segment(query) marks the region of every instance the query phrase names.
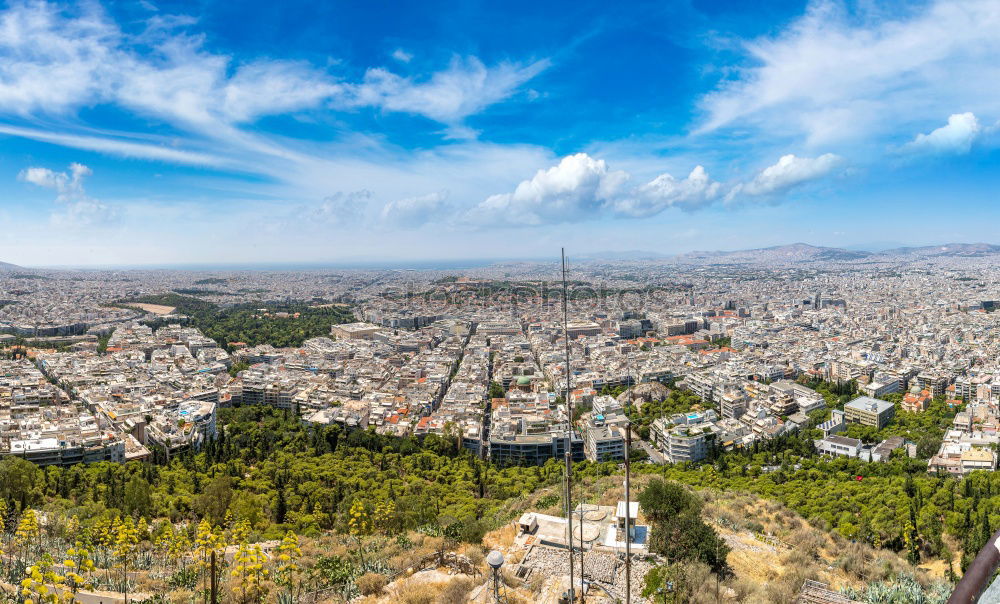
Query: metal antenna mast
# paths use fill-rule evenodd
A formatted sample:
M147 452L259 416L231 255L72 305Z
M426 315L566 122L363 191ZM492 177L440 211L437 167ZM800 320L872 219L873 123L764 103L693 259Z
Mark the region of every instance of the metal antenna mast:
M631 522L630 513L630 460L631 438L631 421L626 413L625 471L625 519L626 585L625 603L631 604L631 533L630 526ZM630 412L634 407L634 390L637 379L630 374L629 401ZM630 354L629 370L631 374L633 369L633 359Z
M566 479L565 488L568 531L569 561L570 577L569 598L570 602L575 602L575 579L573 555L573 527L572 516L573 512L572 503L572 417L573 413L571 398L570 363L570 346L568 332L568 289L566 277L565 249L561 248L562 264L563 310L566 365L566 395L565 399L568 416L564 457L565 457L565 475Z

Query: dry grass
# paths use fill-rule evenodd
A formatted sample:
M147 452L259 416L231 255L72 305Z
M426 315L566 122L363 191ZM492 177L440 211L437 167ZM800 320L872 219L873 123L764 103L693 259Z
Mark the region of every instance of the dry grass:
M850 542L836 533L830 533L810 524L780 503L749 496L704 491L700 493L705 502L703 510L706 519L718 532L737 544L729 554L728 561L736 576L725 583L733 591L729 594L736 602L793 602L805 580L816 580L830 584L834 589L847 585L856 586L867 582L886 579L904 572L915 575L922 584L928 581L928 573L909 564L896 553L886 550L877 550L865 544ZM754 539L755 531L772 535L791 548L770 546Z
M363 595L378 595L384 590L388 583L388 578L384 575L373 573L366 573L357 579L356 583L359 590Z
M392 602L398 602L402 604L434 604L442 590L436 585L420 583L406 582L391 589L390 597Z
M445 585L438 595L438 601L442 604L461 604L468 601L468 596L478 583L470 577L456 577Z
M510 523L500 528L486 534L483 539L483 546L487 549L491 550L496 549L506 550L512 546L518 530L514 523Z

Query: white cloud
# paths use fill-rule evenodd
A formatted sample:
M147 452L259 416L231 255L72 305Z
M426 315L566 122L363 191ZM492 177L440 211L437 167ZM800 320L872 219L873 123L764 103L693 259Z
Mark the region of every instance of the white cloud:
M235 125L250 123L264 116L307 110L351 109L363 107L421 115L461 131L463 119L511 96L519 86L547 67L547 60L524 65L508 62L486 67L477 57L455 58L447 68L423 77L402 77L382 68L369 69L361 82L343 83L326 69L303 62L263 58L239 64L231 56L207 50L204 36L186 33L193 19L152 16L140 34L126 34L97 4L86 4L64 11L52 4L16 4L0 13L0 112L31 118L40 113L65 115L88 105L115 104L202 135L232 139Z
M706 114L702 132L728 126L753 126L772 135L804 135L811 144L895 136L901 129L932 120L958 106L982 113L1000 104L1000 64L994 60L1000 52L1000 4L993 0L967 0L959 2L935 0L887 18L882 13L866 12L864 3L852 15L843 3L832 0L814 1L804 16L776 35L749 41L744 46L750 64L701 102Z
M61 226L76 227L97 226L112 222L117 219L119 214L116 208L108 206L96 199L89 197L84 190L83 180L93 172L86 166L78 163L71 163L68 172L55 172L47 168L39 167L30 167L21 171L17 177L21 180L45 188L53 189L57 194L55 200L61 207L50 215L53 223Z
M927 134L918 134L915 139L903 147L904 151L920 153L954 153L959 154L968 153L971 149L973 144L983 131L978 120L974 114L970 112L959 114L954 114L949 117L947 124L934 130Z
M413 54L406 51L401 48L397 48L391 55L394 59L403 63L408 63L413 59Z
M765 198L776 200L800 186L827 176L843 163L843 159L832 153L813 158L785 155L775 164L759 171L750 182L727 184L712 180L703 166L698 165L682 180L665 172L638 186L632 185L633 176L626 171L611 171L604 160L595 159L583 152L563 158L556 166L537 172L533 178L521 182L512 193L493 195L466 211L456 222L480 226L526 226L591 220L609 216L629 218L643 218L657 215L672 207L692 212L718 202L741 199Z
M59 133L46 130L0 125L0 133L59 145L67 147L101 152L122 157L161 160L175 163L210 166L217 166L225 164L225 160L209 154L178 149L166 146L166 142L155 144L130 140L109 136L105 137Z
M805 183L819 179L829 174L843 163L842 157L828 153L815 158L800 157L790 154L782 156L777 163L767 167L757 174L753 180L738 188L740 193L753 196L766 196L782 194Z
M47 168L37 167L30 167L19 172L19 179L41 187L54 189L57 193L56 202L66 202L84 195L83 184L83 179L93 173L89 168L79 163L70 163L69 172L55 172Z
M481 225L501 224L512 225L534 225L563 222L572 222L593 218L616 199L629 177L628 173L609 171L604 160L596 160L583 152L563 158L559 164L546 170L539 170L532 179L521 182L512 193L493 195L469 210L464 217L465 221Z
M406 198L389 202L384 205L380 213L380 219L383 224L399 227L417 227L440 218L452 209L447 200L449 194L445 191L420 196Z
M455 57L447 69L433 74L429 79L421 80L399 76L383 68L369 69L365 75L362 83L346 86L348 93L340 102L347 106L375 106L384 110L421 115L445 124L458 124L467 117L511 96L517 88L544 70L550 63L544 59L527 65L505 62L489 68L476 57L459 58Z
M105 68L120 62L116 50L121 38L118 28L107 22L97 7L88 4L76 18L64 19L53 6L43 3L16 4L0 14L0 109L23 115L34 112L61 113L104 97L112 72Z
M80 228L102 226L116 222L121 217L118 210L90 197L84 197L67 204L63 209L52 212L50 218L53 224L57 226L72 228Z
M370 190L358 190L349 193L338 192L323 199L321 203L308 212L311 218L326 224L343 225L352 225L361 222L364 218L369 200L374 196ZM301 220L301 215L296 213L295 220Z
M298 62L274 61L263 61L241 66L224 87L224 112L235 121L241 122L250 121L262 115L279 114L313 107L323 100L339 93L342 88L306 64Z
M670 207L680 207L687 210L698 209L715 201L721 196L722 184L711 179L705 169L700 165L695 167L687 177L679 180L669 174L662 174L613 203L613 208L617 214L632 217L643 217L655 215Z

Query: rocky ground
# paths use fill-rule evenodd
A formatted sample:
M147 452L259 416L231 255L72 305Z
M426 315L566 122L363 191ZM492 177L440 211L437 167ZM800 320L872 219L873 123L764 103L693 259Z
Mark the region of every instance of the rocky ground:
M612 587L618 597L624 596L626 582L624 560L617 560L613 554L597 552L587 552L584 557L585 578ZM568 554L565 550L543 547L535 547L522 563L530 569L533 575L547 576L561 576L569 574ZM641 596L642 586L642 578L654 564L633 556L632 573L632 602L646 602ZM602 592L598 589L593 589L591 594L596 595ZM575 570L579 573L579 566L575 565Z

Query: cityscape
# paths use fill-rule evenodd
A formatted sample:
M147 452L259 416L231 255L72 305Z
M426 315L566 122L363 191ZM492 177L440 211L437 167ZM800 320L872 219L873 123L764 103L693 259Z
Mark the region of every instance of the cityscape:
M1000 0L787 0L757 4L724 0L633 0L629 2L285 2L11 0L0 3L0 604L1000 604L1000 111Z
M695 254L655 259L569 261L563 316L563 282L556 262L505 262L458 270L168 271L28 269L9 265L0 273L5 298L0 312L3 430L0 455L68 469L82 463L163 464L201 454L221 438L233 410L264 407L321 433L364 433L444 447L497 468L557 467L564 456L593 467L622 468L629 439L632 464L680 468L696 474L732 458L750 462L742 471L756 477L795 472L809 459L851 472L851 481L873 480L898 464L945 484L996 470L1000 406L995 267L1000 247L960 244L872 253L852 253L800 244L726 254ZM520 517L559 549L561 517L536 509ZM597 533L588 548L596 568L620 554ZM840 516L828 524L841 535L859 536L855 515ZM947 551L926 534L914 561ZM621 589L620 565L612 562L607 589ZM558 563L551 552L536 559L538 573ZM633 550L649 556L649 542L637 538ZM732 536L732 551L751 547ZM289 343L276 330L294 333Z

